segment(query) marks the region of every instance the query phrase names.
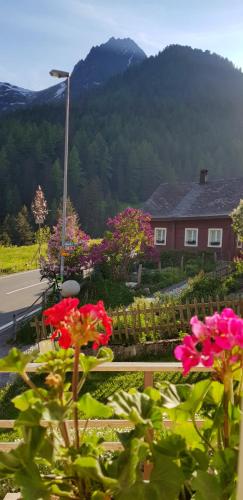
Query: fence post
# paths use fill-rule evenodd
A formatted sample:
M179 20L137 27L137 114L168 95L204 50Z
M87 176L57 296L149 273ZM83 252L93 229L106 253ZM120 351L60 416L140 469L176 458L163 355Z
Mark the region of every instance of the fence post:
M181 256L181 261L180 265L182 272L184 269L184 255Z
M46 292L44 291L42 295L42 310L45 309L46 305Z
M149 480L153 466L153 464L147 461L144 462L143 479L145 480ZM153 386L153 372L144 372L144 388L146 388L150 386ZM153 440L153 430L151 429L147 431L147 434L145 440L149 443L151 443Z
M153 372L144 372L144 389L146 389L148 387L153 386Z

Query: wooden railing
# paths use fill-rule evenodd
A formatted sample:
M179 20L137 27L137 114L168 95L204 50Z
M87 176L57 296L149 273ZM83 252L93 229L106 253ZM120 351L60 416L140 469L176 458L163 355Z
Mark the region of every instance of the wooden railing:
M101 365L93 369L93 371L106 372L144 372L144 388L153 385L153 377L155 372L165 373L172 372L182 372L182 367L181 363L172 362L158 363L136 362L131 363L125 362L112 362ZM132 426L131 422L127 420L122 420L105 419L101 420L90 420L88 424L88 428L113 428L117 429L126 428L131 428ZM9 451L17 447L19 443L17 442L2 442L0 445L0 450L5 451ZM121 444L117 442L105 442L103 445L105 449L112 450L118 450L122 448ZM7 429L13 428L15 421L13 420L0 420L0 428ZM41 365L33 362L27 366L27 372L31 373L35 373ZM239 480L237 494L237 500L242 500L243 484L241 480L241 475L239 475ZM21 498L20 493L8 493L3 500L16 500ZM193 367L191 371L198 372L209 372L213 369L204 366ZM146 466L144 466L144 479L148 479L151 470L146 471ZM82 420L79 420L80 429L84 429L86 421ZM169 420L165 420L164 423L166 427L170 427L173 423ZM239 461L238 470L241 470L243 455ZM73 421L69 420L68 419L67 424L71 428L73 425ZM196 422L199 428L203 422L201 420L197 420ZM42 425L48 425L43 420ZM239 448L242 449L242 444Z
M114 362L110 363L105 363L102 365L96 367L91 371L102 372L144 372L144 387L153 386L154 373L182 372L182 367L181 363L175 362L156 362L152 363L144 362ZM123 428L131 428L132 426L131 421L125 420L108 419L106 420L90 420L88 423L88 428L114 428L118 429ZM15 441L16 442L0 442L0 451L10 451L18 446L19 442ZM5 429L9 429L14 428L15 420L0 420L0 428ZM104 443L104 448L111 450L121 449L121 444L117 442L108 442ZM40 363L28 363L26 370L29 373L33 373L37 372L40 366ZM193 372L211 372L210 368L202 366L192 368ZM86 428L86 420L79 420L80 429ZM165 419L164 423L166 427L171 427L171 421ZM68 427L73 427L73 420L66 420ZM42 425L48 425L43 420ZM201 421L198 421L198 425L201 426Z

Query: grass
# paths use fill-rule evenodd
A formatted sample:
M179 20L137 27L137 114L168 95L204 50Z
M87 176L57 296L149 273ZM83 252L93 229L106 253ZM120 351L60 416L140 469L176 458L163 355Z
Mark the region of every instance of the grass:
M0 274L7 274L19 272L27 270L35 269L39 267L38 252L38 244L32 244L34 245L22 246L9 246L11 247L0 246ZM101 239L92 239L89 241L89 245L92 246L101 242ZM42 246L42 256L46 256L47 243Z
M38 260L38 244L34 244L27 246L22 246L0 247L0 274L8 274L28 270L34 269L38 268L39 263ZM46 245L43 245L42 250L42 256L46 251Z

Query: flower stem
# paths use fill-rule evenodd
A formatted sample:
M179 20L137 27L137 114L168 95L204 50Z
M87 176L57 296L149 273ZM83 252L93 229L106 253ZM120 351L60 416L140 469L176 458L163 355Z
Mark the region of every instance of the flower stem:
M67 425L65 421L64 421L60 423L59 428L60 426L60 431L61 433L66 447L69 447L70 445L69 435L68 432Z
M191 419L195 430L198 435L202 441L203 442L204 440L204 442L207 446L209 448L214 452L215 452L215 450L213 446L211 444L199 430L197 424L196 425L195 415L193 414L191 414Z
M224 424L223 428L224 438L224 446L227 447L229 446L230 436L230 430L229 409L229 405L230 401L233 405L233 383L231 374L228 372L226 372L223 380L224 386L223 406L224 410Z
M78 417L78 409L76 404L78 397L78 387L79 365L79 361L80 347L77 343L75 346L74 359L73 371L72 382L72 390L74 406L73 413L75 434L74 443L77 449L79 448L79 438Z
M38 388L32 381L26 372L24 372L21 374L22 378L27 385L33 390L37 393L42 400L45 399L41 393Z

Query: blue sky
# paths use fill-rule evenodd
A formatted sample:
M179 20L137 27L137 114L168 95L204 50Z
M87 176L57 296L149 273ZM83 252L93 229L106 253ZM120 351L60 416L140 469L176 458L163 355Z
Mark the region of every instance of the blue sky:
M41 89L56 83L47 75L52 66L71 71L75 63L86 56L92 46L105 42L112 36L119 37L131 37L148 55L155 54L169 44L178 43L213 51L231 59L239 67L243 67L243 0L0 0L0 81L7 81L31 89Z

